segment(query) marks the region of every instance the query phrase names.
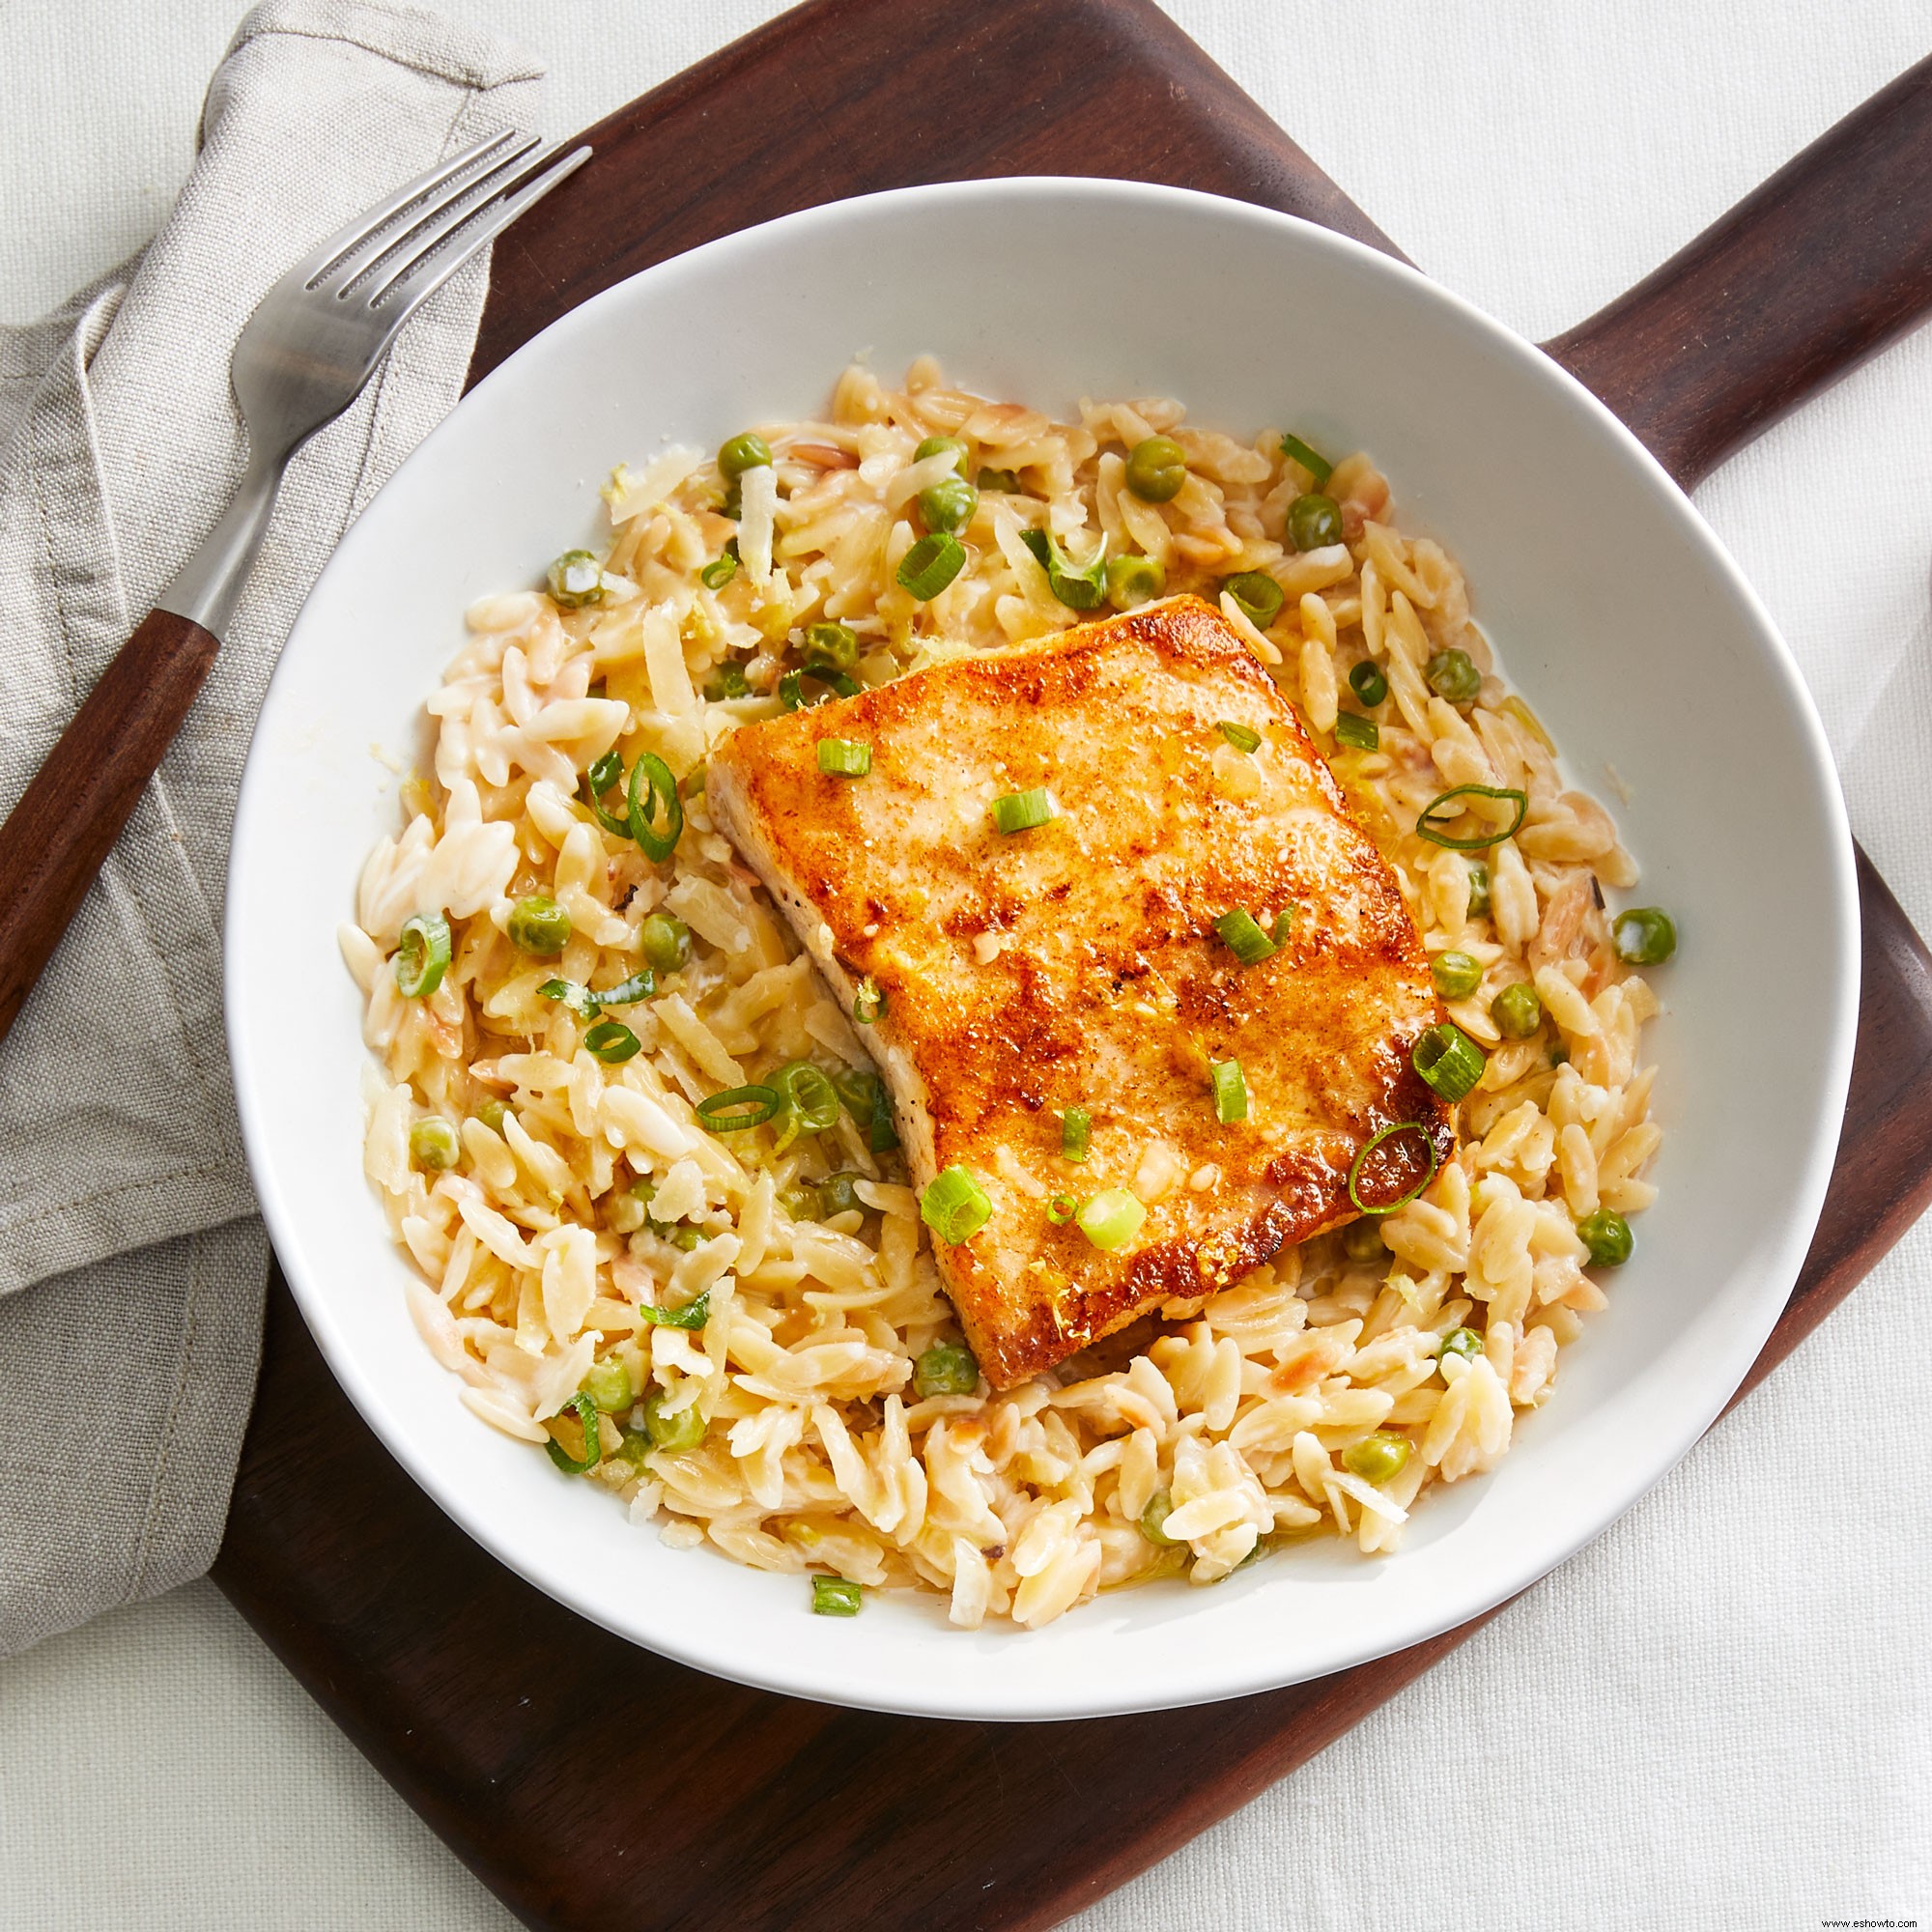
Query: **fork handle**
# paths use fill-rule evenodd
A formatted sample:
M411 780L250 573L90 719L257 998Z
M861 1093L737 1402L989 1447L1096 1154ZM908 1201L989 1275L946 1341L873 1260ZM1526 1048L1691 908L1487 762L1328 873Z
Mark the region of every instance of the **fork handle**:
M156 609L137 628L91 692L0 830L0 1038L4 1038L203 685L218 650L217 637L190 618Z

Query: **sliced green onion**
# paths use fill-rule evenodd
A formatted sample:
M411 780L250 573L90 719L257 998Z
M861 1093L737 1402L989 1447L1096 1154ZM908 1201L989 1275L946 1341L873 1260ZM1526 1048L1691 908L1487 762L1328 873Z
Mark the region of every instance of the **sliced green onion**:
M874 1070L846 1066L839 1067L831 1077L834 1088L856 1122L867 1129L868 1149L875 1153L888 1151L899 1146L892 1116L890 1100L882 1077Z
M684 815L676 781L666 762L654 753L641 753L631 773L627 796L629 824L632 837L648 857L659 864L670 857L684 828ZM661 829L657 823L661 810L664 821Z
M836 738L826 738L819 741L817 747L817 762L819 771L826 775L855 778L868 774L871 768L872 748L868 743Z
M1466 952L1449 950L1435 955L1431 963L1432 980L1437 992L1446 999L1462 999L1476 991L1484 976L1483 965Z
M1338 743L1360 751L1376 751L1379 745L1379 730L1377 721L1352 713L1339 712L1335 723L1334 733Z
M1256 753L1261 745L1261 735L1248 726L1232 721L1219 721L1216 727L1225 740L1237 751L1248 753Z
M595 1019L600 1009L600 1001L588 988L577 982L554 977L537 987L540 997L562 1005L581 1017Z
M840 1171L826 1178L819 1185L820 1218L828 1220L844 1213L866 1211L867 1205L857 1193L857 1183L863 1177L849 1171Z
M840 1106L838 1094L829 1076L814 1064L804 1060L789 1063L770 1078L770 1089L777 1093L798 1131L815 1134L829 1130L838 1121Z
M882 1078L874 1074L873 1081L875 1098L868 1128L867 1146L872 1153L890 1152L900 1145L894 1119L889 1095Z
M672 1453L681 1453L696 1447L706 1433L706 1420L695 1402L675 1411L667 1410L669 1391L660 1391L647 1398L642 1405L644 1427L654 1447Z
M1210 1081L1216 1116L1220 1124L1232 1124L1248 1119L1249 1095L1240 1063L1236 1059L1210 1065Z
M691 1332L702 1329L709 1319L709 1291L705 1290L683 1307L671 1308L649 1304L641 1304L639 1311L648 1325L663 1326Z
M992 801L991 813L996 828L1000 833L1009 835L1038 828L1060 816L1058 804L1050 790L1044 787L1037 787L1025 791L1002 795Z
M831 701L833 696L847 697L858 696L864 688L857 679L825 660L813 659L801 668L784 673L779 682L779 695L784 709L791 711L813 708L817 705ZM827 688L819 696L808 699L803 694L802 680L810 678Z
M460 1157L460 1144L455 1130L448 1122L437 1116L430 1116L413 1123L409 1134L410 1163L420 1171L446 1171L456 1166Z
M1285 908L1278 914L1268 929L1270 938L1277 949L1284 945L1293 934L1296 919L1295 907L1290 906Z
M1322 490L1332 473L1333 466L1323 458L1306 442L1290 432L1282 437L1280 446L1281 452L1291 458L1309 473L1316 490Z
M1469 867L1466 907L1466 919L1489 919L1492 909L1491 883L1488 865L1479 863Z
M1415 830L1422 838L1440 846L1459 851L1486 850L1516 833L1526 815L1527 800L1525 791L1505 787L1501 788L1470 783L1454 787L1434 799L1418 817ZM1470 838L1452 838L1441 832L1435 815L1446 805L1464 796L1513 801L1517 810L1508 827ZM1451 811L1449 819L1461 814Z
M1613 945L1617 957L1626 964L1650 966L1664 963L1673 955L1678 943L1674 920L1659 907L1630 909L1618 915L1613 924Z
M1348 682L1362 703L1371 707L1378 705L1388 696L1388 686L1385 674L1371 660L1363 660L1352 667L1349 674Z
M1453 1356L1468 1361L1485 1352L1484 1337L1478 1331L1465 1327L1458 1327L1450 1332L1443 1340L1439 1352L1439 1356Z
M773 1120L782 1111L784 1103L780 1094L765 1085L750 1084L712 1094L696 1102L695 1112L707 1128L715 1132L738 1131L754 1127Z
M1054 1196L1049 1200L1046 1209L1047 1218L1054 1226L1065 1226L1073 1219L1079 1205L1076 1197L1065 1192Z
M1434 1137L1422 1122L1405 1122L1385 1126L1373 1136L1357 1153L1348 1173L1346 1184L1350 1201L1362 1215L1379 1217L1394 1212L1419 1196L1435 1177L1439 1161ZM1382 1142L1405 1131L1414 1131L1422 1137L1428 1156L1428 1165L1424 1176L1407 1191L1392 1203L1378 1205L1364 1204L1357 1191L1359 1179L1367 1159Z
M1062 1156L1071 1162L1083 1163L1088 1159L1091 1140L1091 1113L1085 1106L1075 1105L1065 1109L1062 1116Z
M751 690L741 665L734 661L727 661L718 667L703 688L703 695L707 701L718 702L746 696Z
M991 1218L991 1203L974 1176L965 1167L954 1164L938 1175L920 1198L922 1218L937 1238L951 1245L958 1245L980 1230Z
M816 1575L812 1578L811 1612L816 1615L853 1617L860 1614L863 1601L862 1584L841 1577Z
M1134 1194L1123 1188L1103 1189L1088 1199L1076 1212L1076 1222L1090 1242L1103 1252L1115 1251L1132 1239L1146 1219L1147 1209Z
M968 559L965 548L951 531L935 530L917 540L903 555L896 573L896 582L917 600L926 603L938 597L957 577Z
M884 1009L886 1002L884 993L870 975L861 980L856 987L852 1009L852 1019L859 1025L870 1025L876 1022Z
M446 918L439 912L412 917L401 928L400 943L394 965L397 987L406 998L426 998L440 985L451 957L451 933Z
M977 1390L980 1378L979 1363L970 1350L961 1344L938 1343L924 1350L916 1360L914 1383L916 1391L922 1398L947 1394L972 1394Z
M1106 540L1102 539L1094 558L1084 567L1074 565L1045 529L1030 528L1020 532L1022 540L1046 572L1050 589L1058 600L1072 610L1092 610L1099 605L1106 592Z
M627 818L613 814L605 809L601 802L604 793L623 783L624 768L621 756L614 748L596 760L587 770L582 795L599 824L616 838L630 838L630 828Z
M582 1459L573 1459L554 1437L546 1437L546 1447L553 1463L563 1473L574 1475L586 1473L602 1460L601 1434L596 1409L590 1396L580 1392L563 1405L559 1413L567 1411L576 1415L582 1432L585 1451Z
M1471 1039L1451 1022L1443 1021L1429 1028L1417 1040L1410 1059L1415 1071L1445 1100L1453 1103L1464 1097L1480 1082L1486 1063L1483 1054Z
M1268 958L1278 950L1277 945L1245 909L1236 908L1218 917L1213 923L1216 933L1229 946L1242 965L1255 965Z
M700 582L707 588L715 591L725 587L735 577L740 567L738 541L735 537L728 540L719 557L704 566L699 573Z
M640 1051L641 1043L639 1037L629 1027L618 1021L604 1020L586 1030L582 1043L598 1060L607 1065L619 1065L633 1058Z
M655 997L657 990L654 973L647 967L612 986L595 991L590 995L600 1008L634 1005Z
M1264 630L1276 619L1284 601L1284 592L1274 579L1265 572L1252 571L1237 574L1223 581L1221 589L1233 598L1237 608L1258 629Z
M578 609L601 603L606 595L601 563L591 552L580 549L563 553L549 567L548 582L552 599L562 609Z
M1477 697L1481 685L1481 674L1466 652L1454 647L1432 654L1424 668L1425 682L1435 694L1452 704L1465 704Z
M623 772L622 756L613 747L593 762L585 774L592 795L600 795L620 781Z

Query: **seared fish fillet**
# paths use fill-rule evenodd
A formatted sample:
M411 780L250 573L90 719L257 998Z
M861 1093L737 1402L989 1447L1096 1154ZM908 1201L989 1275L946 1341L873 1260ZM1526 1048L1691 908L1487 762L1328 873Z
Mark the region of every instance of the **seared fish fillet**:
M1164 1302L1199 1300L1293 1243L1355 1217L1345 1180L1364 1144L1393 1122L1423 1123L1387 1139L1365 1160L1356 1190L1369 1205L1400 1198L1454 1143L1447 1108L1410 1067L1413 1042L1440 1015L1424 951L1395 881L1290 708L1231 626L1198 599L1178 599L1008 652L946 663L847 699L742 728L711 753L706 791L714 816L767 885L847 1008L866 976L886 995L882 1018L865 1032L889 1082L916 1184L964 1165L992 1202L992 1218L961 1244L933 1246L969 1343L994 1387L1010 1386ZM1131 1188L1148 1208L1136 1237L1110 1253L1048 1216L1052 1199ZM1288 910L1293 928L1271 957L1244 967L1214 923L1238 907L1267 929ZM1038 828L1003 836L991 816L996 797L1045 786L1061 814ZM1221 1125L1210 1088L1210 1065L1238 1060L1250 1102L1246 1120ZM856 779L821 774L816 747L830 737L869 745L870 773ZM1062 1112L1089 1109L1092 1151L1084 1165L1062 1158ZM1228 742L1223 720L1261 735L1252 755Z

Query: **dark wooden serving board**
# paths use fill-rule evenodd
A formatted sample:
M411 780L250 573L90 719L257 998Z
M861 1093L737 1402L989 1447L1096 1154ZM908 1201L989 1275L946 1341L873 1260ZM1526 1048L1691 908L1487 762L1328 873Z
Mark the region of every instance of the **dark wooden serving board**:
M951 1723L844 1712L738 1688L643 1653L569 1613L496 1563L444 1518L373 1436L334 1384L278 1277L271 1284L264 1373L215 1578L259 1633L434 1829L528 1924L549 1928L1030 1928L1050 1926L1160 1858L1311 1757L1462 1640L1473 1625L1328 1679L1208 1709L1051 1725ZM1197 186L1304 215L1394 253L1393 245L1149 0L977 0L962 9L894 0L812 0L592 129L595 159L499 242L472 382L560 313L622 276L756 218L903 183L1021 173L1115 175ZM1889 88L1632 294L1549 347L1620 412L1686 483L1922 316L1932 298L1932 62ZM1833 1190L1803 1276L1747 1388L1843 1298L1932 1197L1932 961L1877 874L1861 861L1865 967L1857 1063Z

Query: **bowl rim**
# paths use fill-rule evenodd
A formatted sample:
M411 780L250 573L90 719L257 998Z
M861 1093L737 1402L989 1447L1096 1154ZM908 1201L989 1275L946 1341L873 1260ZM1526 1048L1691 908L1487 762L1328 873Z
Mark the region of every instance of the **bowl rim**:
M1833 921L1837 1002L1828 1020L1820 1101L1766 1276L1782 1286L1750 1303L1751 1320L1733 1324L1719 1372L1703 1378L1693 1425L1634 1464L1612 1505L1584 1512L1563 1534L1548 1536L1520 1566L1419 1616L1401 1641L1337 1639L1308 1667L1282 1668L1278 1655L1177 1665L1172 1683L1099 1695L1087 1684L1005 1704L978 1671L934 1671L919 1693L869 1694L858 1662L841 1678L781 1655L758 1656L710 1640L706 1630L654 1629L648 1636L615 1619L570 1577L544 1574L491 1519L450 1492L430 1466L406 1453L409 1434L362 1373L327 1288L317 1279L271 1151L272 1087L260 1070L245 1017L237 935L249 916L245 875L264 799L275 782L263 752L288 656L319 589L340 566L333 553L294 622L262 703L240 786L223 920L225 1022L242 1139L273 1249L316 1344L349 1400L405 1470L468 1535L536 1588L611 1633L694 1668L772 1692L858 1709L973 1720L1073 1719L1178 1707L1258 1693L1389 1656L1485 1614L1528 1587L1612 1525L1687 1455L1732 1398L1782 1312L1821 1212L1842 1124L1856 1037L1861 969L1861 923L1851 830L1822 723L1790 648L1744 573L1676 481L1608 408L1549 355L1408 264L1296 215L1193 189L1092 177L1013 176L905 187L821 204L737 231L652 265L568 310L494 367L413 449L396 473L432 462L458 418L474 412L529 359L543 356L646 283L763 248L776 230L809 235L881 209L1052 200L1201 211L1367 266L1483 336L1519 382L1556 386L1652 495L1661 495L1697 551L1699 565L1765 647L1758 662L1794 725L1822 803L1833 885ZM1001 1640L1023 1641L1027 1634L1000 1632Z

